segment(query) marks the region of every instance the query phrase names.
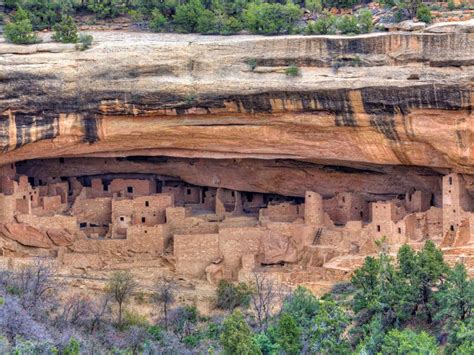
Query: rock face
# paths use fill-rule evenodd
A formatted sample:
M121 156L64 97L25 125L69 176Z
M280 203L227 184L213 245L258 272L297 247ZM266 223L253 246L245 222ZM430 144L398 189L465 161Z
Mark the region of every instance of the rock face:
M24 246L34 247L39 248L50 248L52 245L50 239L43 233L37 229L33 227L27 225L21 224L9 224L2 226L0 233L7 238L15 241L19 243Z
M366 254L376 253L375 241L384 237L396 249L405 242L419 248L428 238L445 248L452 263L465 255L470 272L474 274L474 176L473 59L474 20L463 24L427 28L432 32L388 33L350 37L330 36L231 37L107 32L96 33L92 48L81 53L71 46L47 42L27 47L0 43L0 250L2 255L30 255L30 248L49 249L63 267L85 271L158 262L179 274L216 283L219 279L246 280L256 270L271 272L288 285L305 283L316 289L319 282L345 280ZM286 75L286 69L293 64L300 68L297 76Z
M0 145L4 152L0 158L1 163L44 157L159 155L188 158L286 159L343 166L371 164L424 166L436 169L452 169L460 173L473 174L472 60L473 34L467 32L472 26L472 21L455 33L391 33L351 37L319 36L262 37L258 36L214 37L183 35L112 33L95 33L96 42L90 50L79 52L66 45L46 43L27 47L0 44ZM295 77L285 75L285 66L298 64L302 75Z

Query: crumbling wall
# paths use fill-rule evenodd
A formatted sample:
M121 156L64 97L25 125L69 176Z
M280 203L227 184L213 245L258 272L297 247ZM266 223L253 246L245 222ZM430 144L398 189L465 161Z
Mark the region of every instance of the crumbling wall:
M222 228L219 232L219 249L224 259L225 271L231 278L236 278L241 265L241 259L243 255L255 255L258 253L261 239L266 229L259 227L247 227L245 228Z
M198 278L202 278L205 274L206 267L220 256L219 241L219 234L198 234L196 235L174 235L174 244L173 248L176 261L176 273Z

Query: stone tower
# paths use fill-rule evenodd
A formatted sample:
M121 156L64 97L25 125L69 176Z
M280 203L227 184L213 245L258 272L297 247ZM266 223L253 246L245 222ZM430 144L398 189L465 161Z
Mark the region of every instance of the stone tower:
M314 226L320 226L322 227L324 223L324 219L323 202L322 196L315 192L311 191L307 191L305 194L305 200L304 219L306 224Z
M443 236L447 231L455 232L466 215L465 211L468 211L471 203L469 195L465 189L464 182L460 175L453 173L443 177Z

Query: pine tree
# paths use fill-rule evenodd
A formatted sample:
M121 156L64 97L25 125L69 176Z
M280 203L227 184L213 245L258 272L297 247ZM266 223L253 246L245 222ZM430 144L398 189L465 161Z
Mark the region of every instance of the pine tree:
M447 272L448 268L444 261L442 251L436 247L434 243L429 240L425 244L421 252L418 253L418 269L413 281L418 285L419 294L418 295L418 302L415 308L415 312L419 311L419 306L422 306L427 319L428 323L432 322L433 313L432 308L433 292L433 288L437 286L442 276Z
M436 320L446 320L450 323L457 321L463 321L472 316L472 311L474 307L474 280L469 280L465 266L458 262L449 272L445 281L436 295L436 299L440 305L438 313L436 315Z
M77 28L73 18L70 16L63 16L61 21L52 27L55 32L52 37L55 40L64 43L77 43L79 39Z
M350 347L344 335L346 328L350 323L349 319L346 315L344 309L339 306L332 300L326 301L321 301L319 311L315 318L314 318L311 335L310 334L311 352L314 353L335 354L350 353Z
M5 36L7 40L13 43L18 44L33 44L39 42L38 38L34 32L28 13L19 6L16 12L12 19L12 22L7 24L5 27Z
M225 319L223 325L223 331L220 338L225 354L253 355L262 354L253 335L251 330L240 311L236 310Z
M433 355L438 353L438 349L436 344L436 340L431 336L424 332L416 333L408 329L402 331L394 329L385 336L381 349L381 354L422 354Z
M283 313L280 317L277 329L277 342L281 348L285 351L286 354L291 355L300 353L301 343L301 330L298 326L296 319L288 313Z

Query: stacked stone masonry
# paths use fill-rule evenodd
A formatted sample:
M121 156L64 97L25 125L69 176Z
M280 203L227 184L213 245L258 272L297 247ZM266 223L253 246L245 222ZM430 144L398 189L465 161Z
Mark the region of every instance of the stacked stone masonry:
M190 185L176 178L148 175L110 175L87 177L49 177L44 179L18 174L14 164L0 168L0 256L16 256L48 255L57 257L62 265L84 270L105 268L122 262L162 258L171 263L176 273L185 277L203 279L216 284L220 279L245 280L253 272L266 272L290 285L304 283L310 285L323 281L335 281L349 277L351 270L363 261L363 257L377 252L376 241L385 238L393 253L401 244L408 243L419 249L428 238L436 242L453 261L461 260L467 264L471 274L474 266L474 202L466 188L462 175L452 173L439 178L442 189L442 205L436 205L433 191L409 190L403 195L373 201L360 193L342 192L326 198L313 191L307 191L304 200L289 197L203 186Z

